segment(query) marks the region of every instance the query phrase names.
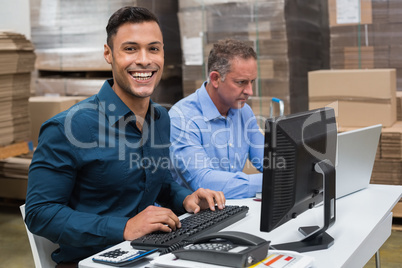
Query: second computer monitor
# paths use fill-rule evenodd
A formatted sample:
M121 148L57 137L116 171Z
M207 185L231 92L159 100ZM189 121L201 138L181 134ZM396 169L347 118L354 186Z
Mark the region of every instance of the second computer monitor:
M307 234L306 240L320 240L321 242L313 241L305 245L306 241L300 241L295 244L280 245L277 249L295 250L301 252L329 247L334 241L324 241L330 245L320 245L323 239L323 232L335 222L335 165L337 133L334 109L330 108L322 108L304 112L270 119L266 120L264 163L260 230L269 232L318 204L324 200L324 222L323 227L305 228L300 229ZM325 234L324 240L332 239Z

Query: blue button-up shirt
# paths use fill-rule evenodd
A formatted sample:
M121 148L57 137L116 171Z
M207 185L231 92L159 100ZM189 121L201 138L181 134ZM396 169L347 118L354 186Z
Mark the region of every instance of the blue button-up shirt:
M60 245L60 249L51 255L56 262L76 261L98 252L106 247L123 241L123 233L127 220L155 202L171 207L177 212L184 212L183 199L192 192L179 185L172 179L169 169L169 117L166 109L151 102L142 132L136 127L135 116L114 92L111 87L113 80L105 82L99 93L81 102L70 109L55 116L42 125L39 137L39 142L30 167L26 205L26 222L31 232L43 236Z
M173 166L172 175L182 185L184 180L190 188L195 189L202 187L224 192L226 198L241 198L252 197L262 189L262 173L250 175L242 172L248 159L261 173L263 162L264 136L260 131L255 117L250 107L246 104L240 109L230 109L226 118L221 115L208 94L204 84L196 92L181 100L170 109L169 114L171 121L171 145L170 149Z

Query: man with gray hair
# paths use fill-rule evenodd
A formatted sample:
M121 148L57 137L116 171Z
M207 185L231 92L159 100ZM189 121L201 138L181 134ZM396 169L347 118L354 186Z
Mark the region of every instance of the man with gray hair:
M169 114L171 121L171 145L170 150L172 165L172 176L180 183L191 189L205 188L222 191L226 198L243 198L255 196L262 189L262 174L253 174L249 175L242 172L248 159L262 173L263 161L264 136L260 131L255 117L250 107L245 103L253 93L253 84L257 78L257 56L253 48L240 41L228 39L215 43L208 57L208 79L196 92L179 101L170 109Z

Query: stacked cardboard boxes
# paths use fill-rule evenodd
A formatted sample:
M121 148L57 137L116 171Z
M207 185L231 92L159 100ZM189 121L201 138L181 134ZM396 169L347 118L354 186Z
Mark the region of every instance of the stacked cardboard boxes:
M67 75L53 75L48 77L45 76L36 78L34 87L35 91L35 95L40 96L91 96L97 93L102 86L106 79L98 78L72 77L68 77Z
M21 34L6 32L0 32L0 122L0 147L22 141L28 141L30 137L30 131L28 111L28 100L30 93L31 73L34 69L35 57L34 48L31 42Z
M106 26L110 17L115 11L124 6L140 6L148 8L158 16L164 37L165 47L165 72L159 87L152 98L158 102L174 102L182 98L181 84L174 83L181 80L181 53L177 14L178 6L177 0L167 0L163 1L151 0L95 0L83 1L77 0L67 1L55 0L57 1L32 0L30 4L31 14L32 40L36 48L37 58L35 66L39 72L36 79L35 88L37 95L82 96L89 96L97 93L105 80L112 77L111 67L105 60L103 54L106 37Z
M317 108L330 105L336 110L337 118L337 123L339 127L363 127L381 123L385 127L391 127L396 121L396 73L395 69L354 69L352 70L322 70L309 72L309 109Z
M396 84L397 90L402 91L402 16L402 1L398 0L362 0L354 1L328 0L328 4L330 23L330 53L331 69L341 69L392 68L396 70ZM384 127L380 142L380 159L376 160L372 176L372 183L397 184L402 184L402 171L401 138L402 130L399 122L394 125L384 124ZM399 111L401 105L401 99L396 97L396 106ZM402 119L401 112L397 112L396 117L398 121ZM375 111L375 105L373 105L371 110Z
M335 108L337 117L338 131L341 132L377 124L382 124L383 128L375 164L372 176L372 183L402 184L402 174L399 167L402 166L402 121L397 121L397 106L396 87L396 73L395 69L355 69L353 70L328 70L314 71L309 73L309 79L310 109L328 106Z
M372 176L372 183L387 184L402 185L402 121L398 121L392 126L387 128L383 128L379 145L380 149L380 159L377 159L374 165Z
M15 198L25 198L27 182L27 170L30 160L26 161L22 160L24 164L22 168L19 160L13 161L16 156L29 152L30 130L30 125L28 103L28 99L30 95L31 77L31 73L34 69L35 60L34 45L21 34L9 32L0 32L0 197Z
M30 144L30 148L25 148L21 142L12 147L7 145L11 149L17 148L19 153L12 155L9 154L5 157L3 157L0 151L0 197L6 198L25 199L28 179L28 173L30 162L31 164L33 147L37 145L38 136L41 125L48 119L57 114L67 109L86 97L70 97L64 96L60 97L42 96L35 96L26 99L27 117L28 119L28 111L31 124L26 125L31 136L26 138L31 140Z
M81 96L82 97L65 96L59 96L61 97L53 96L34 96L29 98L29 107L31 122L31 134L33 146L37 146L38 141L38 137L41 125L47 120L55 115L68 109L75 104L87 97Z
M56 1L32 0L30 5L31 11L31 18L32 40L35 45L37 54L36 69L41 70L66 71L88 70L109 71L110 67L103 58L103 45L106 39L105 27L109 17L113 11L124 5L133 5L136 1L80 1L76 0L72 1Z
M20 155L16 157L10 157L6 159L0 160L0 197L7 198L19 199L23 200L26 198L26 194L28 178L28 172L32 157L31 153L28 154Z
M397 86L398 90L402 90L402 18L402 2L399 0L364 0L354 1L328 0L329 15L330 21L330 53L331 69L382 68L395 68L397 75Z
M380 147L380 158L375 161L372 173L371 183L378 184L402 185L402 121L398 121L391 127L387 128L383 128L380 140L379 149ZM402 218L402 198L395 207L394 211L394 217Z
M335 108L337 117L338 131L342 132L377 124L382 124L383 128L372 173L371 183L398 185L402 185L402 121L396 121L401 111L400 105L401 99L401 94L396 94L396 73L395 69L355 69L353 70L330 70L314 71L309 73L310 109L326 106L330 106ZM402 206L401 201L399 206Z
M322 33L323 13L326 14L327 7L323 5L322 1L298 1L276 0L270 1L224 0L197 1L193 0L179 0L179 20L181 36L181 44L183 52L183 85L184 97L192 93L207 79L206 68L207 58L212 45L220 39L231 38L244 41L253 46L258 55L259 78L255 85L255 96L267 98L276 97L285 101L285 114L306 110L308 106L307 72L327 67L323 51L325 45ZM249 104L260 106L255 100ZM256 111L256 107L251 107Z

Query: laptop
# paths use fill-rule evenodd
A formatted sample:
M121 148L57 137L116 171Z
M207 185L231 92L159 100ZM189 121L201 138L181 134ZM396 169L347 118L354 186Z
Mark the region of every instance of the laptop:
M380 124L358 129L337 134L337 150L335 167L336 171L336 197L337 199L365 188L369 185L381 133L382 125Z

